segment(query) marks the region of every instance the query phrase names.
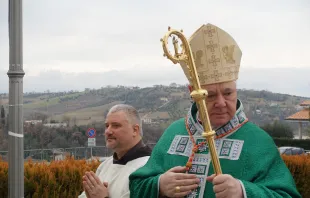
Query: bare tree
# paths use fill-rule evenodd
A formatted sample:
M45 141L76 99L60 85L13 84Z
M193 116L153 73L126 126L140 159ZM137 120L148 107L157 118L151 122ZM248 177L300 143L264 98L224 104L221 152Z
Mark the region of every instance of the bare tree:
M72 119L72 125L75 126L77 125L77 119L75 115Z
M45 123L47 121L48 115L44 113L40 112L34 112L30 114L30 118L33 120L42 120L42 123Z
M71 118L69 117L71 116L65 115L62 117L62 120L65 124L66 122L68 126L69 126Z

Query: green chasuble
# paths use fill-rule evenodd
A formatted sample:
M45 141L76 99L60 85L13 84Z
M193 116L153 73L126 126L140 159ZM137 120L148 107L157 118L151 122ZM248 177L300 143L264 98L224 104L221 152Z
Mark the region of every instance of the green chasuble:
M297 198L301 197L296 188L295 183L288 168L287 168L280 155L277 148L272 139L267 133L257 126L248 121L243 111L242 103L238 99L237 112L231 121L216 130L216 138L215 143L223 174L229 174L240 181L244 193L244 197L251 198L261 198L292 197ZM190 139L189 133L192 134L197 144L205 139L201 136L202 132L202 125L198 121L197 108L194 102L186 117L171 124L166 130L154 148L151 156L148 162L142 167L130 175L130 181L129 185L132 198L159 198L159 176L175 166L185 166L191 153L193 145ZM192 166L189 173L196 174L201 180L199 187L186 197L194 198L214 198L213 185L204 178L213 174L214 172L207 144L200 147L193 160Z

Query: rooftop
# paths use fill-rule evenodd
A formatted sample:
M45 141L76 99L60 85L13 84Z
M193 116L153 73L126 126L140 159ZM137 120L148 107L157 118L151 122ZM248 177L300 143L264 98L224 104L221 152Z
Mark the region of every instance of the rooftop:
M300 105L301 106L310 106L310 100L305 100L307 101L303 101Z
M308 109L304 109L300 111L299 111L296 113L291 115L284 120L299 120L308 121L306 120L310 121L310 110Z

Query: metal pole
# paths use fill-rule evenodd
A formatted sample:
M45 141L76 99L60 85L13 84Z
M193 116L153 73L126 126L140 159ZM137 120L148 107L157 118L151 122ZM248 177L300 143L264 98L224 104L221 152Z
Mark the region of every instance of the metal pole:
M94 147L91 147L91 160L93 156L92 152L92 148Z
M25 74L23 70L23 51L22 10L22 0L9 0L9 70L7 74L9 78L9 139L9 186L8 193L10 198L19 198L24 197L24 151L23 128L23 78Z

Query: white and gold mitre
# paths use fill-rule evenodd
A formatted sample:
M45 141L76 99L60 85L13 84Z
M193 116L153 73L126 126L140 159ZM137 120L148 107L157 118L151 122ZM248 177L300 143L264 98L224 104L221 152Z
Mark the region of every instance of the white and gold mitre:
M233 38L227 33L221 29L211 24L206 24L208 25L203 25L190 37L189 42L195 62L196 67L200 82L201 85L204 85L217 83L237 80L238 78L239 70L242 54L241 50ZM188 80L192 85L186 63L181 60L180 64Z

